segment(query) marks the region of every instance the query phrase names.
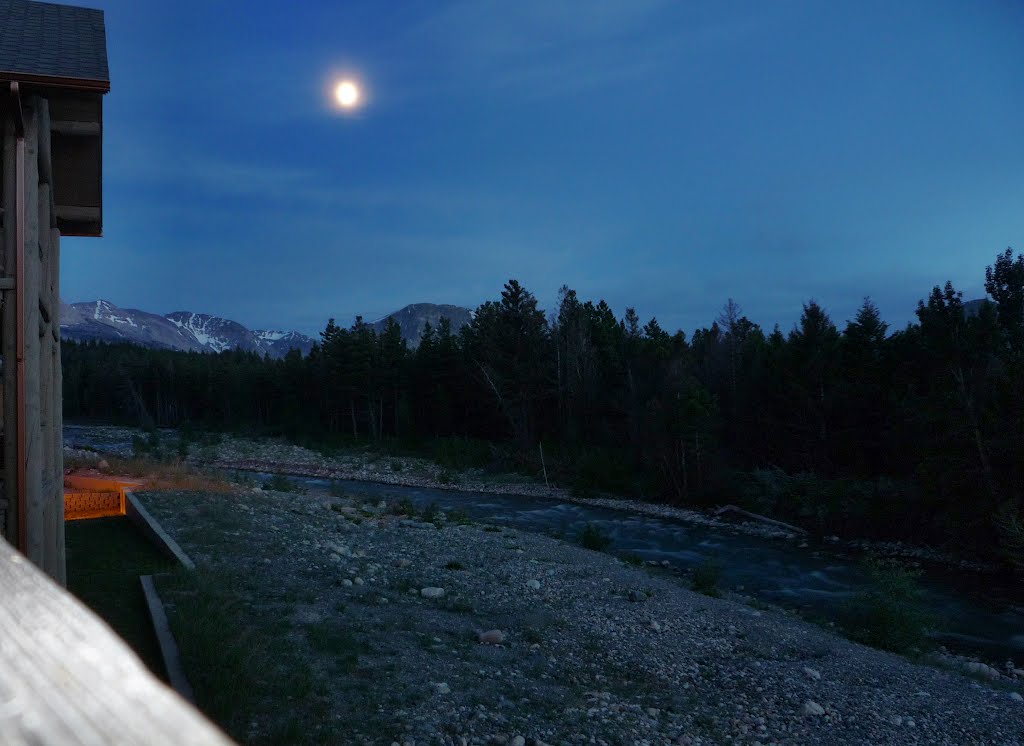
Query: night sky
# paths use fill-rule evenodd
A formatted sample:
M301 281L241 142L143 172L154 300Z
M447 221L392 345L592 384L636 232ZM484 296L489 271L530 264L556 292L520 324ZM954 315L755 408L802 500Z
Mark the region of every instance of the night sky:
M628 304L672 330L708 326L731 296L756 323L790 329L809 299L819 300L841 327L868 294L891 323L902 327L932 286L950 279L970 298L982 296L984 267L1008 246L1024 250L1024 9L1017 1L679 2L675 0L337 1L324 2L85 0L106 12L112 91L105 99L105 237L63 241L63 296L68 302L97 299L159 313L190 309L228 317L253 328L287 328L315 334L331 316L348 325L358 313L371 320L415 301L475 305L498 296L503 282L515 276L550 310L563 282L587 299L606 299L620 316ZM330 85L341 74L355 75L365 88L367 102L357 115L342 115L331 106Z

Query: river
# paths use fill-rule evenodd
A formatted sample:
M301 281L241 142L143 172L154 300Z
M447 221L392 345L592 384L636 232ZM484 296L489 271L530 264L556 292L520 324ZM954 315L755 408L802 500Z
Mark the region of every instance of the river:
M722 568L722 586L785 608L796 609L824 620L839 620L845 604L867 585L857 558L822 544L802 548L789 541L765 538L671 519L542 498L391 485L357 481L334 480L348 492L386 499L408 499L420 509L434 503L444 511L459 510L478 521L574 539L587 524L596 524L612 541L607 551L621 555L633 554L646 561L666 562L680 569L691 568L713 557ZM936 640L955 652L974 654L997 664L1009 659L1024 665L1024 589L988 575L924 564L921 583L925 602L937 619ZM89 427L66 426L65 442L69 447L87 445L100 450L120 451L123 444L91 436ZM316 490L328 490L331 480L292 476L294 482ZM244 471L250 477L263 480L270 475Z

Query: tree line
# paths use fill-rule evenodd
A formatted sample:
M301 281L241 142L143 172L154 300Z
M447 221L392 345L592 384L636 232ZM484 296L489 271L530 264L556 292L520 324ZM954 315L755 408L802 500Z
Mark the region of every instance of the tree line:
M549 472L581 492L603 490L684 504L733 503L820 531L926 542L986 556L1024 557L1022 506L1024 459L1024 257L1006 249L985 272L988 301L968 309L952 283L936 287L918 304L916 321L892 333L869 298L841 330L818 303L809 301L792 331L761 329L730 299L712 324L693 333L667 332L654 318L643 324L632 307L619 319L605 302L584 301L564 286L551 319L539 308L535 296L511 279L497 299L481 304L469 325L455 333L446 319L425 329L417 348L409 349L394 321L380 334L360 319L347 329L330 320L307 358L294 351L279 361L239 351L210 354L64 342L64 417L160 426L256 431L323 445L363 439L412 447L441 442L472 455L473 464L537 471L542 446Z

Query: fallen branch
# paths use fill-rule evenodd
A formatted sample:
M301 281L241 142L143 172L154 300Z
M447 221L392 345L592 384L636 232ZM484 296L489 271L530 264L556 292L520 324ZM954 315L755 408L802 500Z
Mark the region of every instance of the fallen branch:
M733 505L727 505L717 509L714 513L715 516L720 516L725 513L737 513L747 518L758 521L778 526L797 533L805 534L809 533L805 529L757 514L752 513Z

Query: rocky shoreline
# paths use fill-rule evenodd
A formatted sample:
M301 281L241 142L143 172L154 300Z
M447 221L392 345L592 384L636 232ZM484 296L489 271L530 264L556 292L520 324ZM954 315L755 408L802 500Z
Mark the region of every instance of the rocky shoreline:
M489 475L478 469L454 474L427 459L405 456L401 457L354 451L330 458L310 449L275 439L256 440L225 435L219 443L198 447L187 461L198 467L265 472L316 478L363 481L400 486L544 498L671 519L762 538L793 542L811 547L805 534L758 522L722 520L708 512L612 496L580 497L563 488L546 486L515 475ZM859 555L867 552L917 563L925 562L969 572L992 573L1000 569L994 564L953 556L936 548L902 543L827 536L820 539L832 552L837 550ZM65 448L65 453L81 459L98 460L100 451L123 457L131 456L132 437L142 431L114 426L98 426L87 430L97 435L97 451Z
M285 639L275 670L311 672L310 696L284 707L259 700L240 719L243 741L270 744L286 725L280 718L300 718L304 741L400 745L443 745L708 744L1024 744L1024 701L1019 693L858 645L786 614L695 594L673 573L631 566L617 558L540 535L432 517L396 515L395 506L349 496L279 493L256 488L229 495L163 492L142 495L147 507L224 592L232 594L230 624L271 628ZM169 592L172 619L188 610L189 592ZM247 626L238 633L253 648L261 642ZM972 674L987 681L991 674L980 668Z

